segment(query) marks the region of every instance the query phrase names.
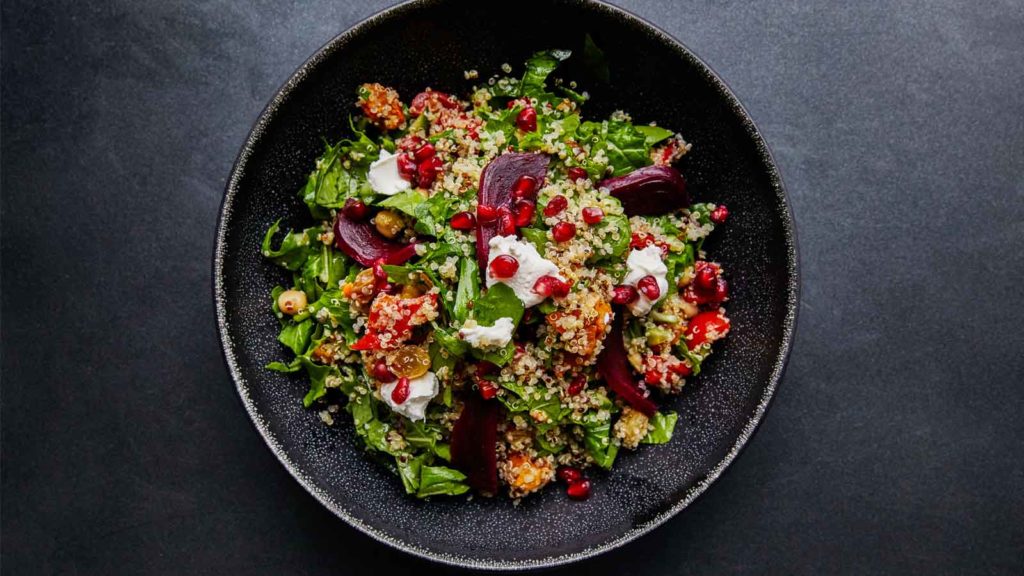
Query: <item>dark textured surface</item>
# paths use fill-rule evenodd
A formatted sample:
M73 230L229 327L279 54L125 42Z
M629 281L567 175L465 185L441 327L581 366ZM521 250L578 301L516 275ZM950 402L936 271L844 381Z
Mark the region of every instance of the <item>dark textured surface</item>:
M741 97L774 151L794 206L800 233L803 274L802 310L795 353L770 415L745 453L715 487L680 516L633 544L569 570L616 573L810 573L833 572L1020 573L1024 560L1024 401L1024 336L1020 282L1024 277L1024 41L1024 7L1018 3L893 2L824 7L798 3L661 3L625 4L669 30L714 67ZM150 1L102 5L4 2L2 15L3 341L2 565L4 573L339 573L433 567L363 537L322 508L276 462L244 415L218 351L208 290L214 219L230 164L263 103L298 64L328 38L376 9L363 3L174 6Z
M521 0L522 10L546 10L550 20L523 33L513 22L488 18L489 7L474 1L432 1L403 6L363 23L314 55L288 82L259 120L231 175L220 220L214 267L218 316L228 363L247 409L280 461L326 506L364 532L407 551L454 565L509 569L561 564L591 556L640 536L688 505L714 482L751 436L775 390L791 340L797 300L796 256L791 217L775 170L761 140L733 97L713 75L675 42L621 11L590 4ZM619 457L611 474L593 473L593 495L584 503L570 501L557 489L548 490L515 508L506 498L436 499L426 504L404 496L399 480L358 450L347 420L327 431L316 414L300 406L307 378L267 373L266 363L282 358L278 323L267 311L267 294L288 276L258 255L264 232L278 217L299 228L310 224L308 210L295 193L322 149L321 134L337 139L359 82L372 77L408 96L428 85L447 91L468 91L464 69L499 70L503 62L521 62L538 46L582 47L586 32L608 49L609 82L585 82L591 97L583 112L598 119L621 107L684 133L696 145L679 164L695 200L725 203L734 215L703 245L729 270L731 332L681 397L661 401L661 406L681 414L673 442ZM426 44L423 50L379 58L392 45Z

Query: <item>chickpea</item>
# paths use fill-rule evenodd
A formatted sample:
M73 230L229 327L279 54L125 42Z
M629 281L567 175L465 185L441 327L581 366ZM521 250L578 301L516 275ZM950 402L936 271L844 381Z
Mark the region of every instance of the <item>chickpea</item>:
M378 212L374 219L374 223L377 230L386 238L393 239L404 229L405 225L401 217L393 211L387 210L383 210Z
M305 292L298 290L286 290L279 295L277 300L278 308L282 313L290 315L296 315L307 307L307 298Z

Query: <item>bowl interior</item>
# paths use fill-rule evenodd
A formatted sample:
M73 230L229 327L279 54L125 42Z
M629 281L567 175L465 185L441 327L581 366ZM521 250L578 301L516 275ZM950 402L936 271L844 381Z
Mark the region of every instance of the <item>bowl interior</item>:
M790 215L777 174L759 136L729 92L702 63L662 33L616 9L588 2L517 2L517 13L534 15L530 20L496 16L489 3L426 2L403 5L375 17L334 40L302 67L268 106L243 150L230 180L219 230L215 268L217 308L226 356L246 407L273 450L297 478L330 509L370 535L414 553L458 564L507 568L558 563L596 553L637 536L680 510L713 481L746 441L763 414L784 365L794 321L796 296L796 258ZM638 122L654 122L681 132L695 147L680 164L695 200L728 204L731 220L708 240L706 250L730 272L732 332L681 396L664 404L682 416L672 443L621 454L611 474L595 472L593 496L585 502L570 502L559 489L549 489L514 508L508 498L439 498L426 502L404 496L400 481L358 447L349 420L329 428L301 405L306 381L263 370L267 363L287 356L275 339L278 324L267 309L270 288L287 280L285 273L261 259L258 248L264 230L280 217L286 226L308 226L309 216L297 194L327 138L332 141L344 136L357 85L370 80L395 87L406 100L425 87L467 95L473 82L483 82L508 62L520 74L522 62L535 50L558 47L581 51L587 32L606 53L611 78L605 83L577 64L554 74L577 82L592 95L583 110L584 118L598 119L622 108ZM479 80L466 81L464 70L479 70Z

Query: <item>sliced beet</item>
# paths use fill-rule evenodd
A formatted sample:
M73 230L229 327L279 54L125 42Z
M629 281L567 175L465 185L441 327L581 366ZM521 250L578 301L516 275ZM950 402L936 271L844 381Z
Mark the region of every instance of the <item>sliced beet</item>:
M379 259L390 265L401 265L416 255L416 243L404 244L389 240L380 235L369 221L352 220L339 211L334 224L335 246L365 267L373 266Z
M640 411L649 416L653 416L658 407L650 400L644 396L630 369L623 340L622 323L621 315L617 315L611 331L605 341L603 350L598 359L597 368L599 373L606 382L611 390L620 396L633 408Z
M546 155L529 153L507 153L495 158L483 170L478 191L478 203L497 209L504 207L511 210L514 201L513 188L517 180L524 175L530 176L536 180L538 190L544 185L549 159ZM486 270L489 251L489 242L498 232L498 221L478 224L477 231L477 250L480 269Z
M497 401L486 401L473 394L468 394L461 413L452 430L450 446L451 460L454 467L467 475L467 483L482 493L493 495L498 491L496 448L499 407Z
M627 216L664 214L690 205L684 178L677 170L669 166L648 166L619 177L606 179L598 183L598 187L607 188L610 194L619 199Z

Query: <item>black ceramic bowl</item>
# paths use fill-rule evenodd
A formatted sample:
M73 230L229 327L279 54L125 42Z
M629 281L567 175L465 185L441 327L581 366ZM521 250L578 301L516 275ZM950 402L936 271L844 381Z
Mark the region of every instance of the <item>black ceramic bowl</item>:
M304 487L334 513L366 534L410 553L457 565L507 569L560 564L596 554L637 538L682 510L712 484L742 449L763 417L784 369L794 329L798 283L794 227L781 182L765 143L735 97L713 72L681 44L653 26L617 8L592 2L519 0L517 13L537 15L529 20L495 17L489 2L416 1L382 12L335 38L299 68L268 105L243 146L229 180L219 222L214 267L216 309L226 359L244 405L272 451ZM535 50L554 48L580 49L588 32L608 56L610 81L604 82L571 65L555 75L579 81L593 96L583 113L592 120L624 108L639 122L653 121L682 133L695 147L680 165L695 200L728 204L731 220L714 234L705 247L729 272L733 296L727 306L733 330L683 394L668 405L682 416L672 442L621 455L610 473L593 472L593 495L585 502L571 501L554 486L514 507L508 498L407 498L399 479L365 455L347 421L330 429L300 403L306 388L305 379L267 372L264 365L287 354L275 340L277 321L268 311L269 291L286 276L260 257L258 247L266 227L280 217L288 227L309 224L308 212L296 194L321 151L324 136L333 142L344 135L357 84L373 80L394 87L407 98L426 87L467 95L470 85L462 71L476 68L484 79L506 62L518 67Z

